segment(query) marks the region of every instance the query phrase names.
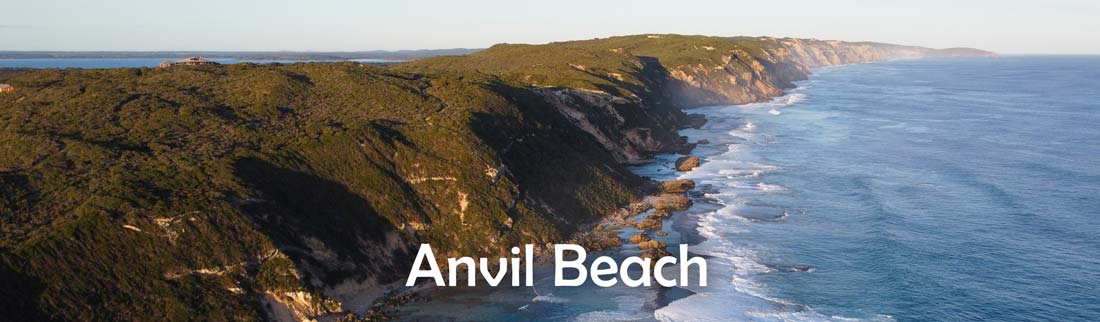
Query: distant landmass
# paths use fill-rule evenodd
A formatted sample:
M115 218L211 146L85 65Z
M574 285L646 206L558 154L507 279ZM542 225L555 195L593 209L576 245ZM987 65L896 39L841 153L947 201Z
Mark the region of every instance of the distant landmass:
M435 49L384 51L380 50L368 51L337 52L279 51L0 51L0 59L110 59L133 58L148 58L185 57L200 56L208 58L219 58L249 60L344 60L367 59L400 60L410 60L436 56L453 55L463 55L482 50L478 49L454 48L456 49Z

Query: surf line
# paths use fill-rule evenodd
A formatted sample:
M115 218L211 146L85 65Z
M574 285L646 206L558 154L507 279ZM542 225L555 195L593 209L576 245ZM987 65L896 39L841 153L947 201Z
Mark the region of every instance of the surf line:
M707 286L707 263L703 257L688 257L688 246L683 244L679 245L680 257L665 256L655 260L634 256L626 257L620 264L608 256L600 256L591 261L591 267L586 266L587 253L583 247L575 244L554 244L554 286L582 286L591 277L593 284L602 287L613 287L621 280L628 287L651 286L653 280L663 287L689 286L690 268L694 266L698 274L697 282L699 286ZM521 286L520 270L523 270L522 286L533 287L533 244L525 244L521 259L519 247L512 247L510 252L518 257L500 258L496 273L490 272L489 258L481 258L477 261L470 257L448 258L448 279L445 281L430 244L421 244L407 279L406 286L413 287L419 278L429 278L438 286L458 286L458 273L462 267L467 273L467 286L477 286L475 272L480 271L481 275L489 286L497 287L510 272L512 286ZM679 264L679 278L666 278L663 272L665 266ZM631 276L632 266L637 266L641 273L640 277ZM566 251L576 254L567 260ZM426 262L428 269L421 269Z

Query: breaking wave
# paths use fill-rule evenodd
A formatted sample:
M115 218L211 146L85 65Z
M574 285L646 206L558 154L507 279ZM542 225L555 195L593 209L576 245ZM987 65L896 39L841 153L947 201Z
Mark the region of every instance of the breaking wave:
M792 211L779 206L751 202L754 196L787 193L787 188L779 184L760 181L762 176L781 170L779 166L767 163L754 155L751 146L772 143L775 137L757 132L762 128L751 118L758 117L764 112L775 115L782 114L778 109L806 100L806 94L793 93L762 103L700 109L710 122L701 129L684 131L692 141L705 140L698 150L704 161L701 166L689 172L678 174L679 178L692 179L707 189L699 201L708 205L708 210L699 215L695 233L704 240L700 243L691 246L692 252L710 257L708 263L711 281L707 287L688 286L696 295L677 300L654 312L654 317L662 321L725 321L738 320L769 321L847 321L851 319L820 314L811 308L770 296L766 285L758 281L758 276L780 272L813 273L814 267L792 265L782 266L766 265L760 250L745 245L735 236L748 231L755 222L782 222Z

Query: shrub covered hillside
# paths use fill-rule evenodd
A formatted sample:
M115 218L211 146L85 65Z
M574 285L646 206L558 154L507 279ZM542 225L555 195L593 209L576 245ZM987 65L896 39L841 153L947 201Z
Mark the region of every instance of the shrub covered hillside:
M641 195L648 181L629 173L623 165L644 162L655 152L688 150L692 146L674 132L693 121L679 107L766 99L805 75L810 66L882 59L900 55L876 45L761 38L729 38L665 35L624 37L543 45L499 45L476 54L420 60L384 69L355 63L173 67L167 69L35 70L0 74L18 90L0 95L0 282L0 320L153 321L296 320L365 312L383 288L405 277L418 243L431 243L440 257L502 255L512 245L560 242Z
M542 45L502 44L467 56L437 57L418 60L400 67L412 71L436 68L476 71L508 78L519 84L530 86L554 86L605 91L613 94L629 96L638 92L616 93L615 88L646 84L650 80L637 78L634 71L644 67L648 75L665 74L667 80L655 88L651 86L646 89L658 90L682 107L723 104L741 104L760 101L779 95L795 81L806 79L810 68L824 66L902 58L969 56L990 56L995 54L977 49L959 48L940 50L921 47L865 42L848 42L805 39L761 37L716 37L667 34L663 35L633 35L590 40L561 42Z
M0 219L4 285L9 309L67 320L118 320L259 319L263 300L307 307L294 309L313 316L343 309L320 292L339 298L394 279L407 272L414 243L429 242L443 254L497 254L507 245L561 241L581 223L589 222L633 199L642 180L626 172L600 145L531 93L479 75L420 76L349 64L239 65L165 69L47 70L20 75L10 81L20 87L18 94L0 96Z

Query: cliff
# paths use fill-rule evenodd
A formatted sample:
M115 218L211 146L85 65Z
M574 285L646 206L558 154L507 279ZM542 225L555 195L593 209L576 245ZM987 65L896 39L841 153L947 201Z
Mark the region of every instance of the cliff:
M542 45L502 44L465 56L437 57L410 62L395 68L413 73L430 74L440 71L474 73L496 77L514 86L528 88L542 96L580 128L593 136L622 163L643 163L654 152L680 151L692 147L679 138L675 130L694 121L687 118L681 109L709 105L741 104L764 101L780 95L795 82L808 79L811 68L865 62L932 57L994 57L993 53L981 50L956 48L946 50L868 42L849 42L767 37L718 37L671 35L635 35L592 40L561 42Z
M644 196L648 181L629 172L624 165L646 162L653 153L689 150L692 146L675 132L698 121L680 110L686 107L759 101L778 95L816 66L961 53L891 45L791 39L643 35L539 45L500 45L469 55L425 59L383 69L355 63L324 64L191 66L165 69L37 70L5 76L21 90L0 98L0 278L6 286L0 293L0 316L21 320L219 320L306 319L366 311L378 293L407 272L413 245L430 242L441 256L503 254L511 245L560 242L620 207Z

